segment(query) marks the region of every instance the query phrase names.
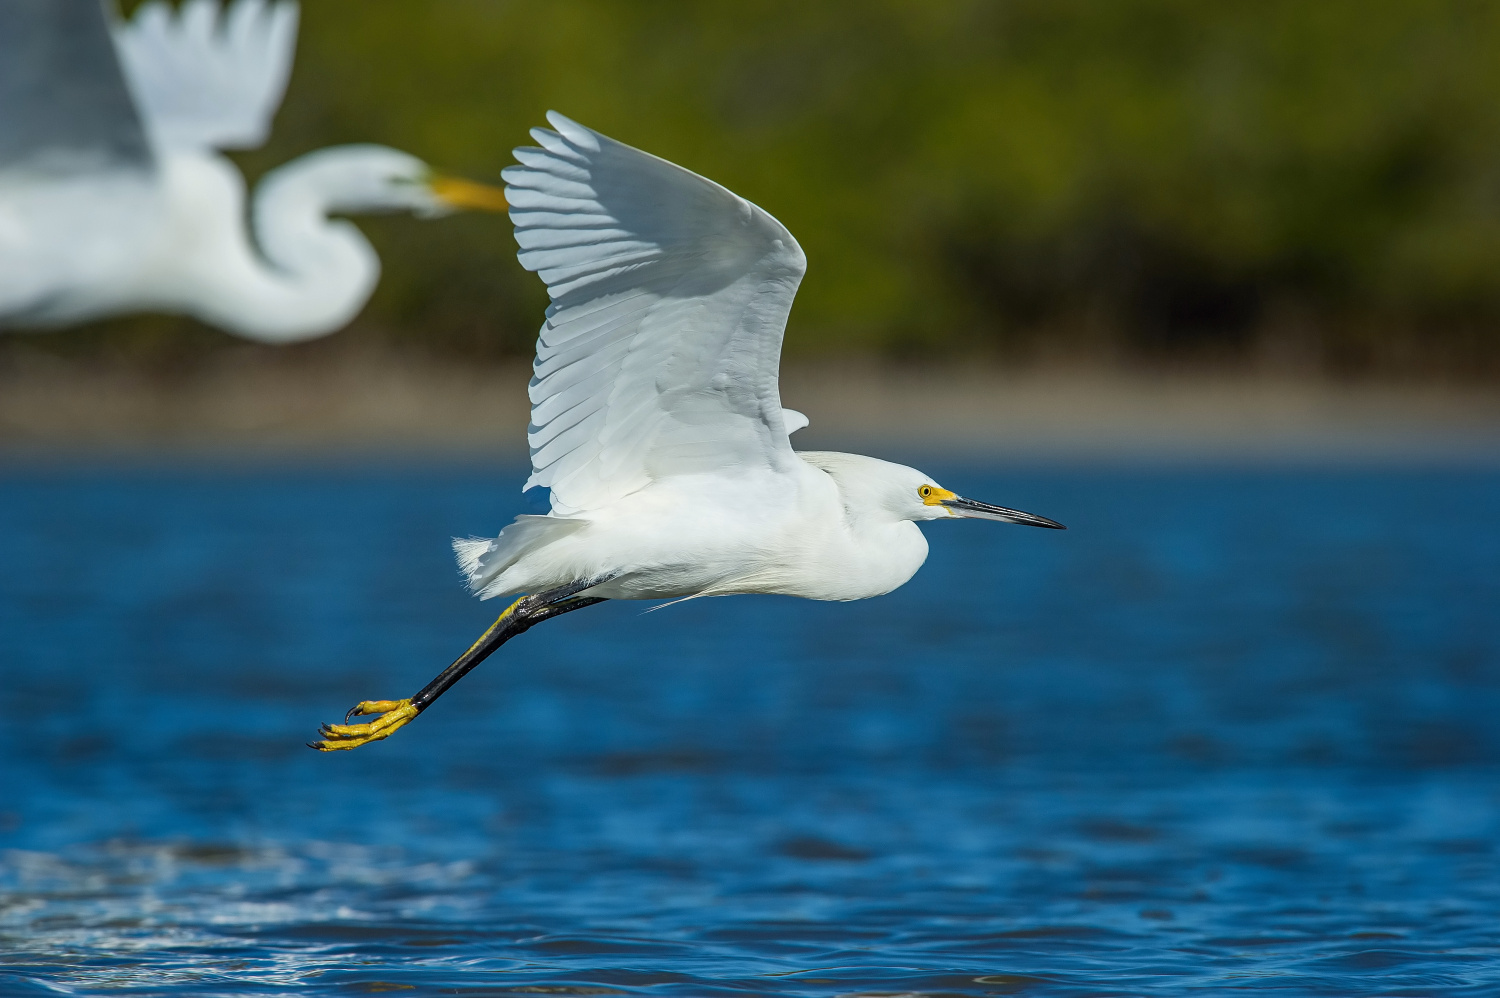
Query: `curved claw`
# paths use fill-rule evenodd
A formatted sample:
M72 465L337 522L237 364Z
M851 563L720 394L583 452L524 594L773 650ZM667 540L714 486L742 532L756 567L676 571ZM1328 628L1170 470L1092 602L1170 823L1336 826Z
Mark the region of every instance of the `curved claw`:
M393 701L362 701L346 715L346 721L357 713L361 715L379 714L374 721L361 724L322 724L319 729L325 740L309 745L320 751L330 751L355 748L373 741L384 739L418 715L419 711L410 699Z
M355 704L346 714L343 724L348 725L351 719L356 715L363 716L388 713L397 710L410 703L409 699L397 700L361 701Z

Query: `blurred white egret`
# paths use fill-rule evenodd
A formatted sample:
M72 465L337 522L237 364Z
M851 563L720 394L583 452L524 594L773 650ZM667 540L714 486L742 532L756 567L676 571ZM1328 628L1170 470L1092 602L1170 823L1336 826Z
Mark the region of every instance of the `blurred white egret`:
M109 315L140 311L183 312L252 339L282 343L323 335L344 326L362 307L378 281L379 257L354 225L329 213L407 210L431 216L458 207L505 208L499 190L433 174L420 160L375 144L332 147L303 156L265 176L250 212L254 242L246 231L245 183L219 149L256 147L264 141L290 72L299 14L295 0L237 0L222 11L217 0L190 0L175 11L161 0L144 3L127 23L107 13L100 0L5 0L0 5L0 326L45 329Z
M525 592L457 661L411 699L359 702L340 725L324 725L318 750L349 749L387 736L412 719L499 645L542 620L609 599L655 599L750 593L783 594L823 600L853 600L885 594L906 582L924 562L929 547L915 521L971 517L1062 529L1047 518L960 497L915 469L853 454L793 451L788 437L808 420L779 404L778 363L785 322L806 264L791 233L767 212L704 178L549 112L553 130L532 130L540 148L520 148L504 177L523 268L540 273L553 300L540 334L530 391L532 475L526 485L551 488L551 514L520 516L496 538L456 540L453 545L472 589L483 598ZM354 714L382 716L368 723L347 724Z

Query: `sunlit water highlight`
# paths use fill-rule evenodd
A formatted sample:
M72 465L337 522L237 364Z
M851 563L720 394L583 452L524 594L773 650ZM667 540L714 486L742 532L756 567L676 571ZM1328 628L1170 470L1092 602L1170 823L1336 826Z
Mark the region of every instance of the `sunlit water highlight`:
M1245 989L1294 994L1500 994L1500 473L1473 471L988 470L958 466L927 469L959 491L1063 519L1068 534L976 523L930 525L933 554L913 584L884 599L840 606L759 597L696 601L642 616L640 605L607 604L548 624L513 643L397 738L347 755L319 756L301 745L356 698L409 694L465 646L497 610L463 594L444 546L448 535L491 532L522 508L512 472L418 466L401 470L9 469L0 481L0 994L176 995L521 994L1203 994Z

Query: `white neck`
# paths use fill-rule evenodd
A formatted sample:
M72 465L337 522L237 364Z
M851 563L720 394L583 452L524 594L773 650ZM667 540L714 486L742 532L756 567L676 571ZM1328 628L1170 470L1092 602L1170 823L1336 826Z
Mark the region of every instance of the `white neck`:
M243 182L231 164L217 156L194 156L169 167L168 187L175 207L201 210L195 225L191 217L178 229L203 229L205 213L217 217L216 231L185 255L185 291L192 311L206 321L259 341L291 342L323 335L345 326L361 310L378 281L380 266L376 253L352 222L327 217L337 207L341 162L316 152L282 166L266 176L258 187L251 215L258 250L247 240L243 222ZM190 189L186 205L180 204L183 189Z

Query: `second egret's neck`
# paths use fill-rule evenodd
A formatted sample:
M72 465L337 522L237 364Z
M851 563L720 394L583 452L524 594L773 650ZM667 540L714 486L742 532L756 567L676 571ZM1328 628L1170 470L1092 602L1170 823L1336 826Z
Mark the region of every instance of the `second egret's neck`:
M291 295L266 312L266 318L279 325L287 340L333 331L353 319L375 288L380 272L379 257L355 225L345 219L331 219L328 214L341 208L340 195L356 166L345 157L330 155L331 150L300 157L268 174L258 187L252 208L253 231L262 255L270 263Z
M361 148L335 148L305 155L270 172L260 183L253 207L253 229L263 252L272 263L288 273L324 276L333 271L348 271L354 263L374 265L368 276L371 288L378 273L378 259L359 230L346 220L328 218L330 213L368 208L348 195L361 177Z
M268 342L292 342L331 333L347 324L364 305L378 281L380 266L376 253L352 222L327 217L339 207L340 178L350 167L324 152L307 155L271 172L258 187L251 212L254 243L245 230L244 181L231 163L216 154L177 155L164 164L163 180L174 217L167 247L173 265L162 269L174 275L162 293L167 302L179 301L204 320L247 337Z

